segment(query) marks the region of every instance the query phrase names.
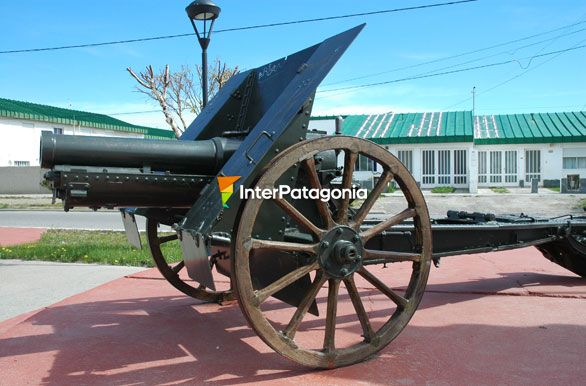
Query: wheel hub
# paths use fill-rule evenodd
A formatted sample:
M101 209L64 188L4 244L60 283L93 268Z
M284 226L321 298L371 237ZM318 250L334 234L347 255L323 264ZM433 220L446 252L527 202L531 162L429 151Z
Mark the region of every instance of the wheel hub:
M320 244L318 255L318 260L321 267L329 276L337 278L344 278L350 275L360 268L364 252L364 248L361 240L356 231L346 226L338 226L327 233L323 238Z

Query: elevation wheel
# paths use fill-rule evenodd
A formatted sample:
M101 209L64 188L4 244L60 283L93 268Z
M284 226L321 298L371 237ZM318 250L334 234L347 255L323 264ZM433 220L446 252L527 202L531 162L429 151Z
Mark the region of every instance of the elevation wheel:
M364 157L381 167L382 174L360 207L352 210L349 197L334 201L312 200L312 210L303 212L302 206L288 198L250 199L243 203L233 246L233 280L240 306L250 325L264 342L280 354L303 365L319 368L330 368L349 365L363 360L385 347L403 330L419 305L427 282L432 250L431 225L424 197L412 176L399 160L383 148L369 141L351 137L337 136L316 139L299 143L285 150L269 163L252 187L273 189L283 180L282 176L294 168L304 175L309 188L320 189L331 185L322 186L319 169L321 156L316 154L335 154L344 160L341 189L351 189L355 165ZM272 201L295 223L300 232L308 235L304 238L276 240L260 235L255 225L260 218L266 201ZM298 267L261 289L250 267L255 254L287 254L300 256ZM407 220L414 221L409 237L413 252L398 252L377 249L375 239L388 229ZM365 221L379 197L393 180L403 194L406 204L386 218L372 225L371 221ZM311 282L294 308L285 308L272 296L307 275L311 278ZM395 275L404 277L405 285L398 288L391 283ZM383 300L390 306L378 310L374 308ZM316 307L323 311L319 317L312 310ZM402 264L403 269L394 270L395 264ZM392 268L383 271L382 265Z
M214 291L198 284L199 283L184 280L180 275L181 271L186 270L184 260L174 264L170 264L165 257L160 245L178 240L178 235L175 233L167 235L159 235L159 224L155 219L147 218L146 223L146 231L149 248L155 264L159 271L170 284L178 290L191 297L208 302L214 302L221 303L233 300L233 295L231 290L221 291Z

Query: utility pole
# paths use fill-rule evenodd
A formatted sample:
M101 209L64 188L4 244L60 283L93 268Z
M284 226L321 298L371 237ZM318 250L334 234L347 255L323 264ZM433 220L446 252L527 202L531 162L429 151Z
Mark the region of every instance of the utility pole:
M473 118L475 115L475 105L476 105L475 101L476 95L475 91L476 87L474 86L472 90L472 110Z

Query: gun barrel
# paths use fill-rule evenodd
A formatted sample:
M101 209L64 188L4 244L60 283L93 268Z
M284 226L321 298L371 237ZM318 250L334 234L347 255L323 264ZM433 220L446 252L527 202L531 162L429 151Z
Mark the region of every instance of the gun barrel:
M94 166L136 168L148 167L152 170L194 174L212 175L216 174L224 163L238 148L240 141L232 139L218 138L196 141L154 140L144 139L59 135L49 133L43 133L40 144L41 167L50 169L57 165Z

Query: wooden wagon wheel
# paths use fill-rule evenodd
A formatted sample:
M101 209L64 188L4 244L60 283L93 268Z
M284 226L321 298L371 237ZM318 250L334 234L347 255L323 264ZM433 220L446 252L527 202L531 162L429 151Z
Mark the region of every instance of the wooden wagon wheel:
M311 221L286 199L273 200L293 221L312 235L313 243L265 240L252 233L263 200L251 199L243 204L233 246L233 280L240 306L249 323L262 340L279 353L303 365L320 368L330 368L348 365L361 361L380 350L393 340L406 325L414 313L423 295L429 273L432 248L431 227L425 200L414 179L400 161L383 148L371 142L351 137L335 136L301 142L285 150L266 167L254 187L273 188L279 179L289 168L298 166L305 169L311 188L321 189L314 156L318 153L330 150L343 151L345 160L341 188L351 187L354 167L359 154L375 161L384 168L381 177L354 216L348 216L349 200L344 199L333 214L330 205L320 200L315 201L321 222ZM309 257L303 265L263 288L255 289L251 278L250 259L257 250L305 254ZM267 318L267 309L260 308L269 297L310 272L313 280L292 316L278 326ZM365 247L368 241L385 230L410 218L414 224L412 236L415 245L413 253L372 250ZM407 207L372 227L365 227L363 223L378 197L393 179L405 195ZM303 342L296 341L299 329L320 290L327 285L327 301L325 316L318 321L313 317L311 329L319 322L324 330L322 347L321 340L317 348L303 347ZM336 319L341 281L346 288L348 303L359 321L357 342L349 347L336 347ZM358 281L371 284L371 290L396 305L389 318L378 328L374 328L365 309ZM400 294L373 273L370 264L390 264L407 261L407 285L404 294Z
M158 269L165 279L178 290L191 297L208 302L214 302L221 303L233 300L233 295L231 290L223 291L213 291L202 286L195 286L183 280L179 274L186 267L183 260L174 265L170 265L164 255L161 249L162 244L175 241L179 238L176 233L168 235L159 236L159 224L155 219L147 218L146 223L146 231L149 248L154 261Z

